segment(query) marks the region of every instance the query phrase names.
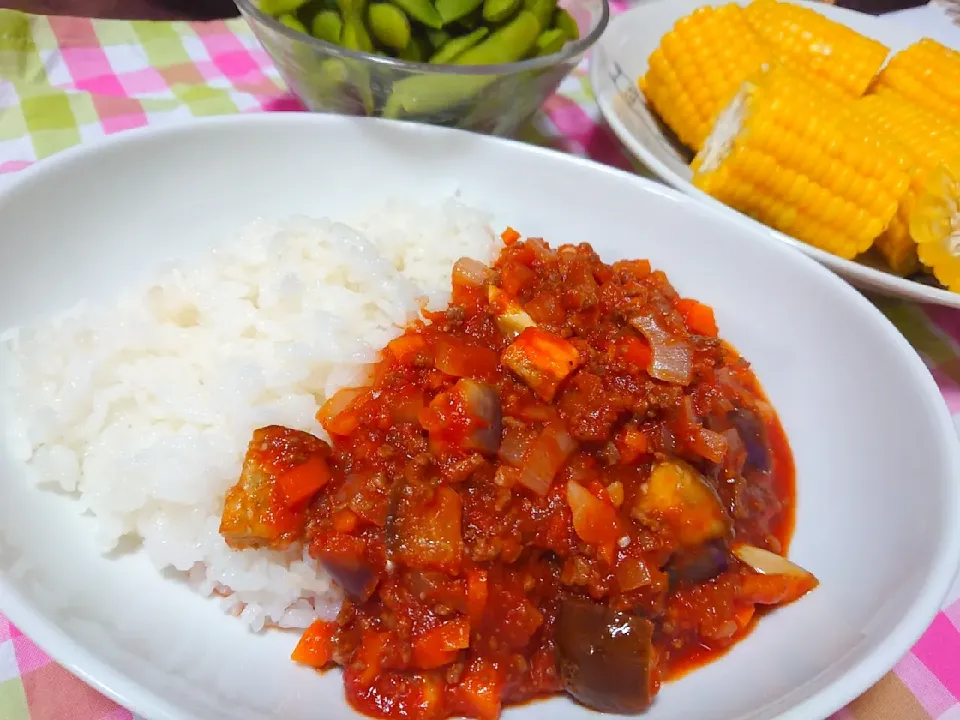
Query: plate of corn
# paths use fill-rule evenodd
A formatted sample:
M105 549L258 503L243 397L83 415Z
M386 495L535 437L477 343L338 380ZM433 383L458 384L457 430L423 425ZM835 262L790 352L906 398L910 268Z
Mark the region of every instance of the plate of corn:
M788 242L863 289L960 308L960 50L923 36L914 28L824 4L794 0L737 0L727 4L703 5L703 0L650 0L616 18L596 46L591 61L591 80L603 115L625 146L661 180L738 216L744 223L763 223L774 238Z

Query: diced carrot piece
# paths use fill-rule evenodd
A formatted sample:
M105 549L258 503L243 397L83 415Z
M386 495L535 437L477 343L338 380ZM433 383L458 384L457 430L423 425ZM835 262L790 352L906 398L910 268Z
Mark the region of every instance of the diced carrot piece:
M652 359L652 351L648 343L639 337L626 337L620 346L623 357L630 363L641 369L646 370L649 366Z
M344 508L332 514L332 522L334 529L341 533L349 533L356 529L358 522L358 517L353 511L348 508Z
M564 338L537 327L528 327L522 331L512 344L503 351L501 358L502 362L528 385L541 400L551 402L560 383L573 372L581 364L582 360L576 347Z
M491 662L477 658L470 665L458 684L451 692L451 710L456 714L480 720L498 720L501 709L502 680L496 668Z
M606 503L613 504L605 486L597 480L591 480L589 484L589 489L597 498Z
M287 507L294 508L309 499L329 482L331 475L326 461L320 457L314 457L282 474L278 478L278 485L282 499Z
M694 333L705 336L716 337L718 333L714 312L712 308L693 299L681 299L676 302L676 307L683 317L688 329Z
M337 629L337 623L317 619L304 632L290 657L295 662L315 668L322 669L332 661L333 639Z
M483 378L495 372L499 363L499 359L496 353L488 348L471 343L449 335L442 335L436 339L435 358L435 365L438 370L455 377L468 377Z
M366 388L342 388L326 401L317 413L317 419L331 435L350 435L359 424L360 417L355 409L357 402L366 392Z
M489 592L488 583L488 575L486 571L478 569L472 569L467 574L467 613L472 624L479 625L482 619L485 610Z
M423 356L428 352L428 347L426 341L422 335L418 333L407 332L388 343L387 347L399 363L406 365L412 364L418 356Z
M511 296L517 296L529 280L534 277L534 273L524 264L516 262L510 262L501 270L500 277L500 288L506 293Z
M615 439L615 444L618 450L621 464L632 464L642 455L648 451L648 441L646 435L633 425L626 425L618 433Z
M358 679L362 686L369 686L380 672L382 667L384 654L391 637L390 633L386 632L366 631L363 635L360 647L356 654L356 662L362 669L361 674Z
M415 639L412 649L412 662L417 668L425 670L434 669L450 663L456 658L459 650L469 647L470 637L470 622L464 618L449 621L432 629Z
M747 627L752 620L755 614L755 606L752 604L741 606L735 613L735 620L738 626L741 630Z
M511 227L506 228L501 235L501 238L505 245L511 245L521 238L520 233Z

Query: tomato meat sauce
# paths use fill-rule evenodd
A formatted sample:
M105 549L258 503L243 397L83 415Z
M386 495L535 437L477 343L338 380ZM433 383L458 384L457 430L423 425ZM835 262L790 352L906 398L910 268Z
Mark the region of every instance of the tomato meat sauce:
M794 467L785 435L747 362L719 336L712 308L678 294L664 275L642 260L604 264L588 244L555 248L508 230L500 256L491 268L465 258L452 269L452 301L445 312L429 313L386 346L367 386L340 390L317 415L333 442L274 425L255 431L238 483L228 493L220 531L232 548L307 546L343 589L346 598L335 622L317 621L303 634L292 659L314 667L343 666L347 699L356 710L375 717L440 719L455 716L494 720L504 706L561 692L600 712L639 713L649 706L662 682L720 654L745 635L763 610L796 600L818 584L814 576L785 559L794 513Z

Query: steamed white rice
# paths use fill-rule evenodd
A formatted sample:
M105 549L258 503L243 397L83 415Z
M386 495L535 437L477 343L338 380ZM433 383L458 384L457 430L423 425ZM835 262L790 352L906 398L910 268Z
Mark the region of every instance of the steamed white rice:
M32 327L12 329L0 336L0 392L9 417L10 444L35 483L57 486L75 495L81 507L95 516L97 542L106 553L125 536L141 539L144 550L158 569L173 568L186 574L201 593L222 595L226 611L237 613L256 631L266 624L303 628L318 616L331 617L341 600L328 575L305 555L257 550L231 551L217 533L225 492L236 480L253 429L273 422L325 435L314 417L321 403L338 388L364 379L379 349L417 315L423 302L437 309L449 301L451 266L464 255L488 262L500 247L485 215L451 200L431 209L396 200L350 226L323 219L294 218L280 224L256 223L234 240L190 264L164 272L148 287L127 292L112 306L79 305Z

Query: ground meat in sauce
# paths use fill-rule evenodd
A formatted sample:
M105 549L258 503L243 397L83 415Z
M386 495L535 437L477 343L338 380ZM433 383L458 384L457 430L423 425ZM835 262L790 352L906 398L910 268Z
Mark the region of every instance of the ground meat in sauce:
M348 595L336 623L316 622L303 636L293 659L317 667L342 665L347 699L361 713L386 718L498 717L503 706L563 691L600 711L637 713L649 706L662 682L722 653L750 630L759 610L796 599L817 584L810 574L761 574L740 559L737 548L750 545L763 559L786 551L793 523L794 465L782 428L743 358L719 338L710 308L679 296L663 275L641 260L604 264L588 244L552 249L539 239L520 240L508 231L506 246L492 269L463 259L454 270L451 307L428 316L386 347L369 387L341 390L318 415L333 440L332 447L300 431L270 426L257 431L239 484L231 490L221 532L232 546L284 547L304 542Z

